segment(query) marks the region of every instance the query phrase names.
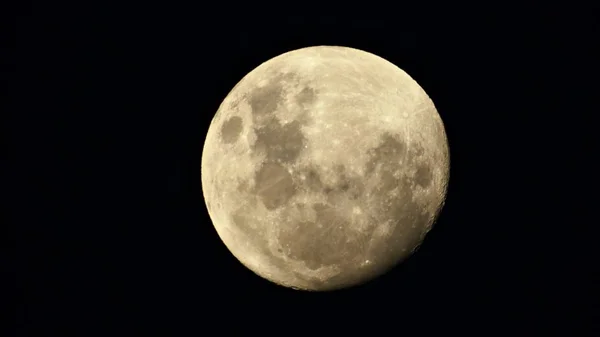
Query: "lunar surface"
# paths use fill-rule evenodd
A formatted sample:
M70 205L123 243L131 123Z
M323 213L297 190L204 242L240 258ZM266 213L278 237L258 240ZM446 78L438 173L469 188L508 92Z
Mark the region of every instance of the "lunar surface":
M212 121L204 144L201 169L203 192L210 217L222 241L241 263L258 275L277 284L297 289L316 291L335 290L364 283L386 272L412 254L430 230L444 203L449 176L449 149L443 124L432 101L416 81L395 65L373 54L346 47L318 46L287 52L260 65L243 78L224 99Z

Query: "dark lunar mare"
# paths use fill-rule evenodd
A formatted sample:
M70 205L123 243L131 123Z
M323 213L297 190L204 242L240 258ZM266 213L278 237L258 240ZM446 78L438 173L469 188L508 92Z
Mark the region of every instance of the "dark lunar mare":
M389 219L393 221L393 230L389 238L381 239L381 242L374 242L370 254L373 261L383 261L379 267L383 272L396 264L401 256L405 255L403 248L415 248L420 242L426 226L432 215L415 202L413 192L416 184L425 187L431 184L431 168L419 160L424 151L421 145L413 143L408 145L392 135L383 134L381 144L369 151L370 160L366 163L367 174L377 173L380 177L380 183L372 194L382 198L377 202L376 219L380 223ZM417 174L414 179L410 179L404 174L407 170L400 166L400 156L404 156L403 167L412 168L417 161ZM394 177L393 172L399 169L403 173L398 177ZM397 188L398 196L393 196L392 191Z
M256 156L265 155L265 160L257 169L254 174L254 185L250 188L246 182L239 182L238 191L253 196L269 210L273 211L286 205L297 192L297 184L288 170L289 166L294 164L303 151L306 140L301 130L302 126L310 121L304 118L284 124L273 114L283 103L286 93L284 87L285 82L297 85L298 77L293 73L277 73L266 86L254 89L245 96L251 108L252 124L256 137L256 141L251 147L251 153ZM260 228L261 224L252 224L253 218L246 216L252 210L242 207L232 215L232 221L263 254L271 257L271 262L283 270L290 267L283 264L283 260L272 255L268 248L268 241L253 228ZM317 100L317 92L312 88L305 86L294 98L295 102L304 109L308 109ZM223 142L228 143L236 141L238 136L234 135L238 128L237 121L233 117L223 123L221 127ZM305 224L302 228L309 230L309 225Z
M316 214L316 221L301 221L296 223L290 228L279 233L279 242L286 247L285 253L290 257L299 260L304 261L307 267L314 270L324 266L341 265L350 260L365 249L365 242L356 235L349 235L350 220L343 214L341 214L332 206L321 203L316 203L311 206Z
M252 154L257 155L262 154L266 156L265 160L255 173L254 179L255 183L253 192L258 196L267 209L274 210L284 205L295 195L296 191L292 177L287 170L291 164L295 163L302 152L307 141L301 129L304 121L296 120L283 125L273 114L280 107L286 95L285 84L290 84L291 88L299 84L299 77L293 72L287 73L275 73L269 83L263 87L256 88L248 94L247 99L252 110L253 125L256 136L256 141L251 147ZM294 98L296 103L305 109L316 100L316 91L306 85Z
M304 147L306 140L301 130L301 125L299 121L293 121L287 124L283 125L279 122L277 118L273 117L265 125L254 128L257 137L256 141L252 148L253 152L262 152L266 153L267 161L277 161L285 163L289 163L293 162L297 159Z
M297 175L292 176L287 170L301 154L307 141L301 130L306 121L297 120L284 125L273 114L282 103L285 93L283 83L297 80L297 76L292 73L275 75L265 87L253 89L246 97L252 110L252 118L256 141L251 148L252 155L264 154L266 159L256 171L252 189L244 182L240 183L238 191L256 196L256 200L272 211L288 204L290 199L301 189L328 195L328 204L295 205L298 207L311 207L316 215L316 221L299 221L290 225L288 229L279 232L278 240L282 246L282 253L294 259L305 262L307 267L314 270L324 266L338 266L341 273L324 282L317 279L312 279L295 272L295 276L306 281L315 289L331 289L354 284L374 277L388 270L406 253L401 250L405 247L416 247L421 240L422 232L410 227L414 224L418 230L424 228L431 217L413 199L413 186L429 187L432 180L432 169L424 162L416 161L423 153L423 148L417 144L408 145L389 133L383 134L379 145L368 151L369 159L365 167L367 178L375 174L379 176L379 185L370 193L378 199L373 202L372 221L379 224L391 219L393 230L389 238L372 239L372 233L360 233L350 229L351 214L342 214L334 208L336 198L343 196L358 200L365 192L364 178L349 175L343 165L337 166L338 182L333 185L324 184L317 168L310 165L301 168ZM264 255L271 257L271 262L283 270L289 268L283 260L272 255L268 248L268 241L252 228L260 228L261 224L252 224L253 219L245 215L252 210L241 208L232 215L233 222ZM221 125L223 143L236 142L244 125L233 116ZM305 108L317 100L317 91L305 86L295 98L296 103ZM403 156L406 167L418 167L413 181L404 176L394 177L393 173L400 168L400 160ZM365 259L373 261L372 265L356 268ZM399 186L399 196L392 196L390 192ZM303 181L299 180L300 173L306 177Z
M286 253L293 258L305 261L309 268L313 269L323 266L338 266L342 272L325 282L315 279L308 279L300 274L296 276L309 282L313 288L323 290L348 286L371 279L387 271L399 262L402 257L409 255L402 248L414 249L418 246L431 215L413 200L414 185L427 186L431 183L431 169L425 164L419 164L416 176L412 180L404 175L395 178L393 174L396 170L406 171L400 165L400 159L404 156L404 165L412 168L423 154L422 146L413 144L409 146L390 134L383 134L379 145L369 150L368 154L370 158L366 164L367 178L375 174L379 176L379 185L370 193L378 198L372 204L372 221L379 225L391 219L393 231L388 238L374 238L371 233L359 234L348 228L349 216L335 212L330 206L319 204L313 205L318 210L316 223L298 222L292 230L283 234L279 239L290 247ZM362 181L353 181L351 177L347 177L343 166L338 167L339 183L334 186L326 186L321 180L316 169L308 165L302 172L306 175L305 187L311 190L322 191L326 193L346 193L355 185L359 194L365 192ZM356 267L366 259L373 262L360 268ZM391 192L397 188L399 194L395 196ZM350 243L345 241L351 237ZM319 229L318 224L324 226Z
M233 116L223 123L221 127L221 136L224 143L229 144L234 143L239 138L241 131L242 133L243 125L242 118L238 116Z

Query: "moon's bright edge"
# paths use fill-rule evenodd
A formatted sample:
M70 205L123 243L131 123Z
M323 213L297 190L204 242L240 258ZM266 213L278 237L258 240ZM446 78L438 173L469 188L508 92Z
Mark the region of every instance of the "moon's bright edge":
M373 54L346 47L318 46L288 52L261 64L242 79L223 101L211 123L203 149L201 170L203 192L210 217L221 239L236 258L256 274L283 286L307 290L332 290L355 285L377 277L410 255L420 244L432 226L444 203L449 177L449 150L443 123L432 101L416 81L395 65Z

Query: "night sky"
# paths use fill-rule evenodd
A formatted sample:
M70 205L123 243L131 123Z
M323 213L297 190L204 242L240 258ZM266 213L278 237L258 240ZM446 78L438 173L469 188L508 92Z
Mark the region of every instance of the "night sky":
M15 318L17 336L161 336L268 335L374 333L401 335L471 332L486 336L497 333L532 336L547 331L562 336L595 335L593 321L600 322L600 305L592 290L599 287L595 215L590 214L595 174L592 124L583 120L597 112L586 98L596 93L593 49L598 47L599 26L588 10L577 13L560 8L471 15L469 11L444 9L434 14L403 14L402 19L378 19L374 15L269 17L266 8L260 18L242 9L235 13L205 5L165 4L117 6L30 4L21 8L15 33L14 80L8 84L15 105L5 126L8 137L8 217L14 244ZM415 256L386 275L366 285L333 293L307 293L285 289L254 275L231 255L212 226L202 195L199 170L203 143L211 119L226 95L243 76L263 62L286 51L313 45L341 45L365 50L385 58L410 74L432 98L445 124L451 151L450 184L445 209Z

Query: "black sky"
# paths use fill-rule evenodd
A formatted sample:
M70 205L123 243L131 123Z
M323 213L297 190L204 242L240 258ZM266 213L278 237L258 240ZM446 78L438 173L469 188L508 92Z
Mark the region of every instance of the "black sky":
M387 331L399 335L416 329L424 335L468 331L483 335L504 332L534 336L542 330L568 337L591 333L593 320L600 321L598 299L591 294L599 284L595 243L589 200L593 200L594 150L590 123L584 121L596 111L586 99L597 92L593 79L600 29L589 11L538 8L527 13L518 10L475 15L464 11L441 10L435 15L409 15L405 20L355 16L259 18L245 12L233 14L204 5L165 5L101 7L34 5L23 8L17 22L15 58L14 111L7 124L8 146L9 223L14 227L17 331L19 336L210 335L230 333L289 335L318 328L334 333ZM241 78L260 63L291 49L321 44L350 46L372 52L398 65L419 82L433 100L445 124L451 151L451 181L446 205L440 219L416 255L384 277L358 288L327 294L297 292L275 286L242 267L221 242L210 222L201 192L200 163L203 141L209 124L221 101Z

